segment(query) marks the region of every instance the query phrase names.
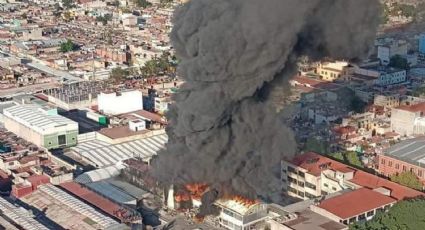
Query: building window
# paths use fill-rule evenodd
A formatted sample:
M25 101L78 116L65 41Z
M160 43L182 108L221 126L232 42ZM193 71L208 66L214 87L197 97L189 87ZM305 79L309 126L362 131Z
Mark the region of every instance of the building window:
M288 172L296 173L296 170L292 167L288 166L287 169Z
M388 163L389 168L390 167L392 167L392 163L394 162L390 161Z
M334 191L338 190L334 187L332 187L332 190Z
M288 177L288 181L291 183L293 183L297 184L297 180L291 177Z
M321 191L321 195L325 196L329 194L328 193L324 191Z
M358 218L359 222L361 220L364 220L366 217L364 213L360 215L359 214Z
M305 186L311 189L316 190L316 186L315 185L308 182L305 182Z
M313 195L307 192L305 192L305 196L310 199L312 199L316 197L316 196Z
M423 176L422 171L423 170L418 170L418 177L422 177Z
M402 167L403 172L407 171L407 168L404 164Z
M399 164L397 162L395 165L396 170L397 169L399 169Z
M356 221L356 217L351 218L349 219L349 223L352 223Z
M284 178L283 178L280 180L284 183L286 183L288 181Z
M326 188L330 186L326 183L324 183L324 187L326 187Z
M385 159L381 159L381 164L384 165L385 165Z
M367 213L367 217L369 217L373 216L374 212L375 211L370 211L368 212Z
M282 170L283 171L281 172L286 174L287 173L286 169L283 168Z
M304 192L300 191L298 191L298 195L302 197L304 197Z
M51 145L52 143L53 142L48 142L48 145Z
M304 187L304 182L300 181L298 181L298 186L303 187Z
M298 171L298 175L302 177L306 176L305 175L304 172Z
M297 190L291 187L290 188L289 186L288 191L292 193L297 194Z

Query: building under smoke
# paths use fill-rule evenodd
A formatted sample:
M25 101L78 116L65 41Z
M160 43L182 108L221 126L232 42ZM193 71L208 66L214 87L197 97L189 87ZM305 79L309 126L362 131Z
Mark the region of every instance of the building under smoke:
M174 98L175 102L168 113L170 123L167 133L170 139L165 149L153 163L155 176L163 183L181 185L192 183L206 183L211 187L202 197L201 214L210 214L216 211L211 204L216 200L229 194L238 194L250 198L269 198L273 192L279 190L278 179L273 173L272 167L285 157L291 157L295 152L296 145L292 132L281 120L271 105L277 100L289 94L287 82L297 69L296 64L300 57L307 56L314 61L326 57L334 58L355 59L366 53L375 36L380 14L378 1L373 0L192 0L176 10L171 38L179 60L179 75L186 81Z

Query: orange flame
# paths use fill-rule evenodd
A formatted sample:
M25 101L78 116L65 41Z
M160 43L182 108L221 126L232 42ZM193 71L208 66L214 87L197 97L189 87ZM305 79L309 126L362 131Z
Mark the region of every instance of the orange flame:
M258 201L256 200L252 200L239 195L235 195L230 198L231 199L237 202L249 207L258 203Z
M186 190L190 193L192 198L195 199L200 199L205 192L208 188L208 186L207 184L195 183L193 184L189 184L185 185Z

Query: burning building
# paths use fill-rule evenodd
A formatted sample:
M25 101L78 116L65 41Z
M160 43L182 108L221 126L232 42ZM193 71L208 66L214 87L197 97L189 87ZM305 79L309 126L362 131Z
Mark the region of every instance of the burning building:
M250 200L239 196L235 196L230 199L221 199L216 201L215 204L219 210L219 222L221 226L227 229L242 229L240 230L250 229L258 223L265 220L268 216L267 205L259 201Z

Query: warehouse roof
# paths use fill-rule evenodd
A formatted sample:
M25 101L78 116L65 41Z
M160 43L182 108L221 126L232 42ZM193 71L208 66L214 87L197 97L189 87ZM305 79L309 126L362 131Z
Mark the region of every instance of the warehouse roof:
M4 115L40 133L44 133L49 130L60 127L68 127L74 129L78 129L78 123L71 120L60 115L54 114L49 115L48 112L38 105L34 105L19 105L4 109Z
M414 164L418 163L421 164L425 164L425 137L419 137L413 139L405 140L385 150L385 154Z
M71 149L76 152L76 153L92 163L95 167L102 168L108 166L114 165L118 162L126 160L135 157L139 157L143 159L148 159L154 155L161 149L163 148L168 139L167 134L161 134L133 141L131 141L119 144L111 145L105 142L100 141L96 140L80 143L76 146Z

